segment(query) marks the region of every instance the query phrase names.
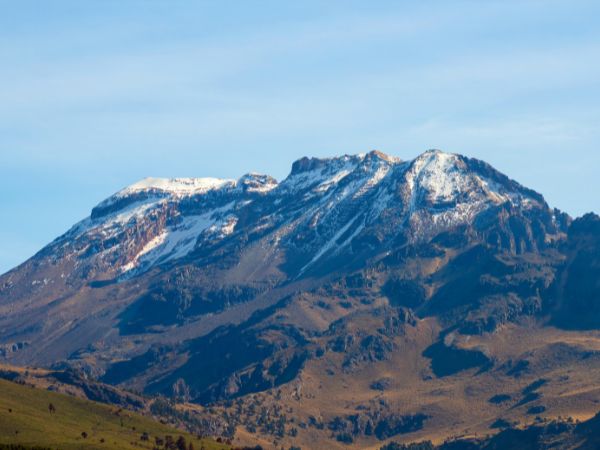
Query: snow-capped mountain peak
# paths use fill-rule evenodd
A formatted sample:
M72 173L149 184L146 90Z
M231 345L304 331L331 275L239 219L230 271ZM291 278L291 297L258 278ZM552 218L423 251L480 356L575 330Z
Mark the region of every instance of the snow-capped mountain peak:
M374 151L364 154L327 158L303 158L295 162L289 175L279 183L268 175L249 173L236 180L211 178L147 178L124 188L95 207L90 217L59 239L63 253L96 260L113 268L120 274L137 274L157 266L231 245L238 246L249 239L262 241L273 250L296 255L300 275L327 258L360 250L363 241L375 233L381 251L400 234L410 241L425 240L457 225L474 223L484 211L506 204L524 210L533 208L550 211L540 195L523 187L481 161L438 150L430 150L409 161Z

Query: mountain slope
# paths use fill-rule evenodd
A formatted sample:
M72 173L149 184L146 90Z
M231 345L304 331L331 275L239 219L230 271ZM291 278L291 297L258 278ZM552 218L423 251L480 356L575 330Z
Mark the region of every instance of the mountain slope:
M18 444L48 448L75 449L91 449L114 448L125 449L154 448L156 437L164 441L168 435L175 441L182 435L188 443L193 443L194 448L225 449L229 447L207 439L200 440L186 433L176 430L147 418L121 409L100 404L0 380L0 444ZM51 403L54 407L55 411L48 410Z
M401 444L394 442L382 446L380 450L512 450L516 449L523 450L541 450L551 448L587 450L597 449L600 445L600 414L588 420L576 423L572 420L564 419L549 421L539 420L536 424L521 428L508 428L494 435L483 438L462 438L449 440L440 445L435 445L430 441L426 441L408 444Z

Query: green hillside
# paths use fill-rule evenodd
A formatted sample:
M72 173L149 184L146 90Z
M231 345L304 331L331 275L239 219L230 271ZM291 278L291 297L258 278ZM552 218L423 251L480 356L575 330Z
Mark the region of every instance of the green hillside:
M78 449L116 449L165 448L164 442L168 442L168 435L175 442L183 435L188 450L191 442L195 450L203 448L213 450L230 448L210 440L201 440L140 415L106 405L0 380L0 444L21 444L28 446L40 446L63 450ZM54 407L56 412L50 412L49 407L51 403ZM157 437L163 441L159 446L156 442Z

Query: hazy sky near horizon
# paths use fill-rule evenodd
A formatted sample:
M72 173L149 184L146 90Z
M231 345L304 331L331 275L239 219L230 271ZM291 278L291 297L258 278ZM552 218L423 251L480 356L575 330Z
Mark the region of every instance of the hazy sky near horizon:
M293 160L303 156L330 156L376 149L409 160L430 147L484 159L516 180L544 194L549 203L573 215L600 210L600 26L600 2L575 0L429 1L214 1L128 0L56 1L0 0L0 274L21 262L87 215L97 202L142 177L209 176L236 178L249 171L268 173L280 179L286 176Z

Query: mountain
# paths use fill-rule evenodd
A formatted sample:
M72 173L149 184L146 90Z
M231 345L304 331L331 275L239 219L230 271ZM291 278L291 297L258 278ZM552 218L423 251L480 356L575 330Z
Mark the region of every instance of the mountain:
M594 381L600 373L600 308L600 218L592 214L576 219L548 206L543 197L478 160L431 149L409 162L377 152L326 159L303 158L293 163L289 176L280 182L266 175L248 174L238 179L145 179L120 191L93 208L91 214L29 260L0 278L0 355L9 363L80 369L103 382L208 406L205 413L267 441L313 448L364 447L391 439L442 439L458 433L480 433L501 419L527 423L537 415L590 417L597 412L600 392Z

